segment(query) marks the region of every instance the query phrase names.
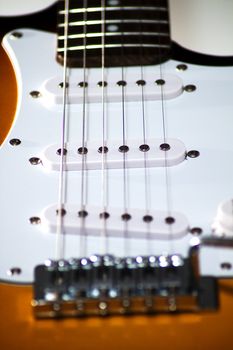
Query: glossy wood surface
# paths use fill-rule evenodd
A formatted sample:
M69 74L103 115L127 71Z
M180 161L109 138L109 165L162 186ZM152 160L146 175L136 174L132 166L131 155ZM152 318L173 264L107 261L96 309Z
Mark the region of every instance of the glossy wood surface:
M0 348L16 350L42 350L79 349L84 350L94 349L125 350L156 349L160 350L165 349L189 350L220 349L229 350L233 349L233 281L221 281L221 310L215 313L198 314L166 315L147 317L123 317L53 320L35 320L32 313L30 302L32 295L32 287L22 286L14 286L0 285L0 308L1 312L0 331Z
M17 100L17 86L14 71L10 61L8 57L2 47L0 45L0 144L3 142L11 127L15 115Z

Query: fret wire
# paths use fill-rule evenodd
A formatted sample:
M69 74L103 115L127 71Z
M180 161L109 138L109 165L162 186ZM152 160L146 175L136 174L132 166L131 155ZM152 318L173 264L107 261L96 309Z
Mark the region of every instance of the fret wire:
M69 22L69 26L79 26L92 25L103 24L102 20L94 20L90 21L81 21ZM105 22L104 23L109 24L113 24L130 23L138 23L138 20L130 19L123 19L121 20L116 19L112 20L105 20ZM152 20L142 19L141 21L142 23L151 24L159 23L160 24L168 24L168 21L166 20ZM60 27L64 27L65 23L61 23L57 26Z
M70 47L66 50L71 51L78 51L86 49L88 50L93 49L101 49L103 46L100 44L98 45L94 45L80 46ZM170 46L168 45L149 44L142 44L142 47L161 48L169 48L170 50ZM107 48L117 48L121 47L121 44L107 44L103 47ZM125 48L130 47L138 47L138 44L136 43L134 44L124 44L124 46ZM59 48L58 47L57 52L63 52L64 50L64 48Z
M91 38L95 38L105 36L136 36L140 35L144 36L164 36L169 37L169 34L167 33L149 32L123 32L125 33L117 32L107 32L103 33L88 33L87 32L86 37ZM75 39L84 38L84 35L86 34L72 34L68 36L68 39ZM64 40L65 37L63 36L58 36L58 40Z
M124 8L119 7L115 6L117 7L105 7L106 11L114 11L121 10L121 9L129 11L134 10L147 11L162 11L167 12L167 8L163 7L148 6L148 7L145 6L141 8L139 7L132 6L122 7ZM69 13L73 14L77 13L92 12L101 12L101 7L92 7L94 8L80 9L70 9ZM59 11L58 13L62 15L64 14L64 11Z

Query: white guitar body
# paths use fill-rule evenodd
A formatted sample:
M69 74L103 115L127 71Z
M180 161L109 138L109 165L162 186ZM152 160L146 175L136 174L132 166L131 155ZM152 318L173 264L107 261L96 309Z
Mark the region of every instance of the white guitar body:
M200 227L206 235L212 234L212 225L215 219L219 202L230 199L232 195L233 164L232 119L233 106L232 93L233 85L232 68L225 67L219 68L190 65L185 71L178 71L176 67L181 63L171 60L162 65L163 77L174 77L175 84L169 87L173 94L165 90L165 117L168 137L175 141L174 148L176 152L177 143L181 142L181 150L177 161L168 168L172 210L177 219L171 242L166 234L152 236L149 240L138 233L137 222L129 230L132 234L130 239L125 239L119 234L121 226L119 213L123 213L124 202L123 179L123 168L109 170L107 174L108 182L108 204L110 216L116 214L116 220L109 223L108 252L119 256L182 254L185 258L193 241L193 237L188 228ZM59 172L45 168L44 151L49 145L59 145L61 133L62 106L59 102L59 88L54 85L54 93L47 90L48 82L61 78L63 69L55 60L56 35L38 31L19 29L20 37L9 34L4 37L4 46L10 56L16 72L18 84L18 106L14 124L0 151L1 169L0 173L1 195L0 200L1 214L0 257L0 280L14 282L33 282L33 268L49 258L55 258L56 234L46 221L46 208L57 203ZM166 179L164 166L148 167L150 213L159 219L168 212ZM65 258L75 257L97 253L103 253L104 240L101 236L101 228L95 232L90 229L90 234L86 239L86 249L82 250L78 228L72 226L65 235ZM145 169L135 168L135 159L127 171L129 212L145 215ZM202 248L201 253L201 271L203 275L232 276L232 269L222 271L221 264L226 262L233 265L233 257L230 249L222 248ZM148 140L163 140L162 103L155 92L146 103L146 134ZM126 141L129 145L132 140L137 140L139 146L143 143L141 101L133 96L133 101L126 103ZM107 144L122 144L122 105L113 98L110 91L108 96L107 111ZM101 146L102 138L102 104L97 101L87 104L87 139ZM76 149L82 145L82 104L74 101L69 105L68 142L75 145ZM90 170L87 177L88 187L86 204L101 213L101 170ZM80 207L81 171L66 170L67 184L66 204L74 206L76 214ZM101 88L93 86L101 79L101 69L90 69L87 78L92 82L90 102ZM133 86L141 76L140 66L125 69L126 80ZM154 81L160 77L160 66L149 66L144 68L144 79ZM105 71L108 81L117 82L121 77L121 69L111 68ZM82 69L70 69L70 79L77 83L83 79ZM194 159L185 157L186 151L195 150L200 151L200 156ZM43 164L34 165L29 161L33 156L44 160ZM183 91L180 86L195 85L197 89L192 92ZM10 274L11 268L20 268L21 274ZM41 224L32 225L33 217L41 218ZM37 98L32 98L31 91L39 91L41 95ZM16 146L11 145L13 138L22 142ZM81 94L78 86L76 94ZM163 225L159 229L164 230Z

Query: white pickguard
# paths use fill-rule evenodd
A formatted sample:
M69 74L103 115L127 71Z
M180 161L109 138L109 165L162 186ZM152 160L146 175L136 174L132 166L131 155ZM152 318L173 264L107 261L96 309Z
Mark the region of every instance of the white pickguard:
M62 112L62 105L50 105L46 107L42 97L34 100L30 95L30 91L40 91L46 80L62 74L62 68L55 60L56 35L36 31L19 29L23 36L15 40L9 33L4 39L4 45L12 61L16 71L19 91L17 114L11 131L0 150L0 208L1 224L0 247L0 279L17 282L32 282L34 267L49 258L55 258L55 235L43 232L39 225L30 225L29 218L40 215L45 208L57 202L58 196L58 173L45 170L42 165L31 165L29 161L30 157L39 157L48 145L59 143ZM169 173L172 203L172 209L181 213L187 218L190 227L201 227L206 235L210 233L219 202L231 198L232 194L233 164L233 144L232 140L233 120L233 102L232 98L233 82L233 68L218 68L189 65L187 71L177 71L176 66L180 63L172 60L162 65L163 74L174 74L183 81L183 85L192 84L197 86L196 92L184 92L176 98L165 101L165 111L168 137L179 139L183 142L187 150L199 150L200 157L193 159L189 158L178 165L169 168ZM127 244L127 255L176 253L187 256L192 236L189 232L184 236L174 239L171 244L167 239L161 240L131 239ZM167 210L166 199L165 172L163 168L149 168L151 212L158 210ZM144 169L130 169L128 173L129 183L129 209L145 209ZM161 101L146 101L147 138L163 138ZM126 108L127 130L127 139L138 139L142 143L142 125L141 102L127 102ZM123 208L123 181L122 169L108 171L108 207ZM122 139L121 102L110 102L107 107L108 129L108 140ZM101 142L101 130L102 106L100 102L87 105L88 123L88 140ZM68 143L81 142L82 124L82 105L71 104L69 114L69 122ZM101 171L91 170L88 174L88 186L87 203L101 208ZM81 172L67 172L67 203L80 204ZM233 263L233 254L229 249L217 250L214 261L204 261L202 271L221 276L220 263L227 261ZM85 253L80 250L80 236L67 234L65 238L65 258L75 257ZM110 237L108 242L109 252L121 256L126 254L125 249L126 244L123 238ZM87 255L102 252L102 238L89 236L87 240ZM126 75L137 81L140 77L140 67L126 68ZM144 67L145 77L157 76L160 70L159 66ZM91 69L88 77L97 82L101 80L101 70ZM121 78L121 69L115 68L105 72L117 81ZM11 267L19 267L23 272L19 275L9 276L7 273ZM83 76L82 70L72 69L69 74L80 76L80 82ZM21 139L21 145L12 147L9 142L13 138ZM224 271L225 275L232 276L232 270Z

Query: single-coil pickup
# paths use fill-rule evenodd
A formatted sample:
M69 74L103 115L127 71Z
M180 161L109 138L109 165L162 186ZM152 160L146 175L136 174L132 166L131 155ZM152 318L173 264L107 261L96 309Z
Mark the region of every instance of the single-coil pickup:
M143 89L144 100L152 100L171 99L180 95L183 91L183 82L178 76L170 74L164 75L162 79L159 74L151 76L144 80L140 78L132 80L132 77L123 81L112 78L103 82L98 80L98 78L92 78L85 82L80 81L80 77L75 76L71 76L66 85L69 98L68 98L67 102L71 104L83 104L83 91L85 88L85 100L91 103L99 103L103 102L103 88L104 90L104 98L105 102L122 102L122 88L124 88L124 95L125 101L137 101L141 100L142 90ZM62 77L53 77L44 82L41 90L44 102L47 105L61 105L63 102L63 88Z
M43 231L50 233L56 233L57 227L59 220L58 213L61 213L62 217L62 222L64 233L79 235L84 232L89 236L101 236L104 230L107 236L119 237L123 237L127 231L127 238L146 238L150 237L152 239L175 239L185 236L189 231L189 226L187 218L182 214L178 212L167 213L166 211L155 211L146 215L144 210L136 209L131 209L129 213L124 213L119 209L109 207L107 212L101 210L101 208L87 206L85 210L81 210L79 206L74 204L67 204L62 211L58 211L56 205L52 205L44 209L40 216Z
M64 169L68 171L78 171L82 170L84 165L86 170L96 170L104 168L107 169L135 168L150 167L157 167L174 166L182 162L186 156L186 150L184 145L180 140L174 139L167 139L165 144L162 139L152 139L147 140L147 144L141 144L137 141L128 140L127 145L123 145L119 142L112 142L103 146L99 143L95 142L89 142L84 147L81 145L67 143L62 151L59 145L51 145L46 148L40 156L44 167L49 170L59 171L60 167L60 160L62 152L64 156ZM85 158L85 162L83 162L83 158Z

